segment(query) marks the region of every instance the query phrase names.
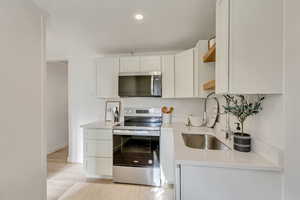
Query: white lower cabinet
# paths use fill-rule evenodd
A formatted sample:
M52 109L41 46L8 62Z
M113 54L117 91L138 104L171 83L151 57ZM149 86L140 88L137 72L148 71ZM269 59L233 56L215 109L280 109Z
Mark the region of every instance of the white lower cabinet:
M113 154L112 137L112 129L85 129L84 132L84 167L87 177L94 178L112 178L112 172L113 162L112 158Z
M160 144L160 156L161 172L161 176L163 184L174 184L175 180L174 157L174 147L173 130L171 129L163 129L165 128L161 129Z
M257 170L234 169L228 168L198 166L182 165L177 168L176 185L176 200L197 200L201 199L206 200L258 200L280 200L282 194L281 181L282 177L280 172Z
M88 157L111 157L112 155L112 141L102 140L87 140L84 145L85 145L85 155Z
M87 157L89 158L85 158L85 168L88 176L91 177L101 177L103 178L107 176L107 177L111 177L112 175L112 158L97 158Z

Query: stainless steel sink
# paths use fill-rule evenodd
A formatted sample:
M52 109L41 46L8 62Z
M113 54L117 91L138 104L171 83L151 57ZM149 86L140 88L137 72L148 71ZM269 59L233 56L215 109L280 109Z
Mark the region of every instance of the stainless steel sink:
M205 134L188 134L182 133L182 135L184 142L187 147L198 149L209 150L232 150L214 136Z

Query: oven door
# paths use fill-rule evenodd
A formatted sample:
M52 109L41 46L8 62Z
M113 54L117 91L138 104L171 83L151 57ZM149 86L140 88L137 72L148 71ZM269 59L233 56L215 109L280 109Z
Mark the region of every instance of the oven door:
M161 182L159 159L159 138L160 136L159 131L153 131L121 130L114 130L113 137L113 181L116 182L121 183L140 184L145 185L160 186Z
M114 131L113 140L113 166L135 167L150 168L159 167L159 131L140 131L122 130Z
M160 72L155 72L157 73L120 73L118 82L119 82L118 86L119 96L122 97L161 97L162 95L162 81L161 77Z

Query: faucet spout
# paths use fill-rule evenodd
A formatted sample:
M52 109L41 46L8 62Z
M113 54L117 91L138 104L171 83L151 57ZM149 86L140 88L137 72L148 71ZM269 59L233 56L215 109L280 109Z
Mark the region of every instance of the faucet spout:
M204 112L203 111L202 125L200 126L206 126L208 122L207 117L207 101L210 96L215 95L215 92L210 92L212 93L209 93L205 99L204 104L204 110L203 108Z

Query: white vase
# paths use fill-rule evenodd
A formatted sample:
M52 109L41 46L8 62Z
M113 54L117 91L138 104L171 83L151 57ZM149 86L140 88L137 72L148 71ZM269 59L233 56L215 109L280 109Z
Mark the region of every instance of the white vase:
M163 124L171 124L172 122L172 114L165 114L164 112L163 117Z

